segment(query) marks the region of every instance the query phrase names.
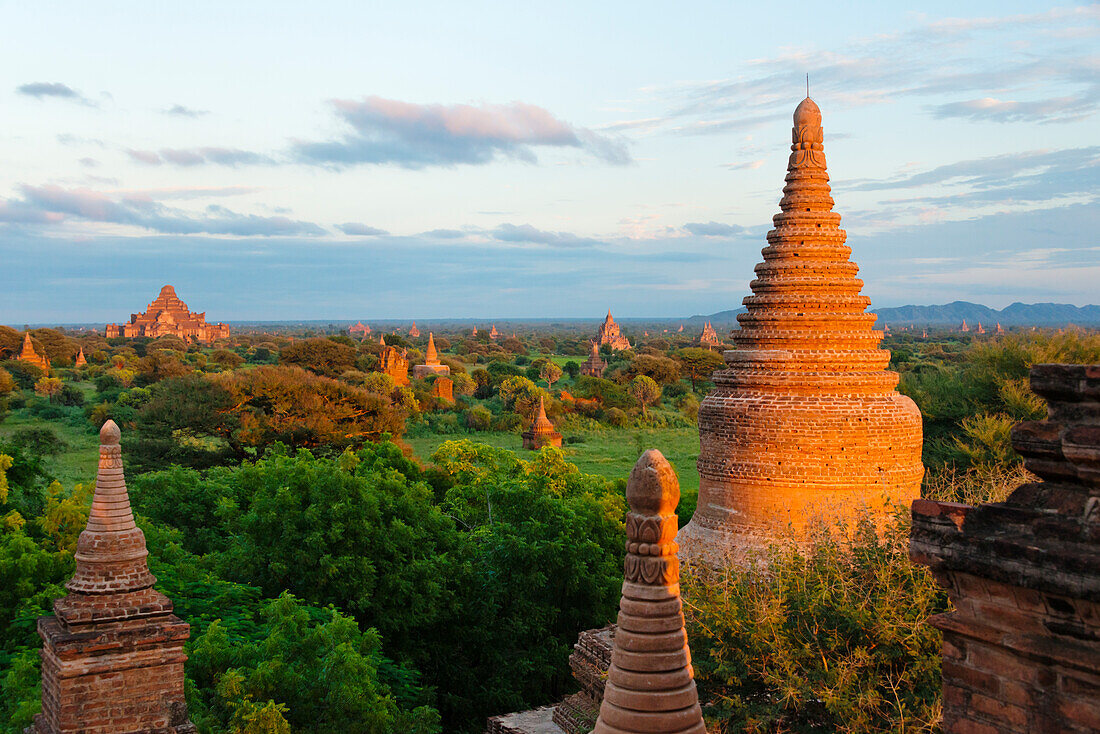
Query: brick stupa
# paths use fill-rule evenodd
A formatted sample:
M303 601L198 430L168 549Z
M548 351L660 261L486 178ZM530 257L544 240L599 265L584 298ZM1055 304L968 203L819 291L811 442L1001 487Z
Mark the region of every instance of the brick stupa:
M119 429L113 421L106 421L100 433L100 455L96 486L86 528L79 537L75 556L76 572L66 585L69 595L54 602L55 616L39 618L38 631L44 642L42 653L42 709L27 734L136 734L143 731L164 734L192 734L197 731L188 718L184 693L184 644L189 635L189 625L172 614L172 602L153 588L156 578L149 572L144 534L135 525L123 474Z
M913 401L897 393L898 374L886 370L890 352L878 348L884 334L874 329L875 315L864 312L871 300L859 294L862 286L830 194L819 107L807 97L795 110L792 149L782 199L759 264L733 339L737 349L725 352L726 369L714 373L715 388L700 406L700 486L697 511L678 537L684 557L735 563L774 540L801 532L812 516L831 522L850 519L862 505L881 513L889 502L907 504L919 495L921 476L922 416Z
M676 473L658 450L650 449L641 456L632 471L625 491L630 509L626 518L627 540L621 603L603 699L593 734L702 734L706 732L693 676L680 595L676 537L677 521L675 510L680 494Z
M450 366L441 363L434 342L434 336L430 331L429 339L425 354L425 360L424 364L413 366L413 376L419 378L423 378L435 375L446 376L450 374Z
M716 331L709 321L705 325L699 339L700 344L707 347L716 346L720 345L721 341Z
M599 346L596 342L592 342L590 355L586 361L580 366L580 374L587 376L598 377L602 377L607 365L600 356L599 350Z
M34 347L29 331L25 335L21 351L19 355L16 359L34 365L48 374L50 373L51 367L50 363L46 356L38 354Z
M522 433L522 447L526 449L537 450L545 446L561 447L563 438L561 434L555 431L554 427L545 414L544 398L540 397L538 413L528 430Z
M79 350L74 362L74 368L80 368L87 365L87 361L83 351L82 346Z

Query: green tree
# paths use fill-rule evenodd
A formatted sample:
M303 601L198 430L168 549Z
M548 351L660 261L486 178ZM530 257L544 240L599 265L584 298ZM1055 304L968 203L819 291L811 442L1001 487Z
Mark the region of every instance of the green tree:
M279 364L299 366L321 376L336 377L355 366L356 351L353 347L323 338L314 338L292 343L281 349L279 355Z
M539 372L539 376L548 382L548 389L552 389L553 383L562 377L563 369L553 362L548 360L545 364L542 365Z
M694 392L697 381L701 379L708 379L715 370L721 369L724 365L724 360L720 355L708 349L691 347L680 350L675 354L688 376Z
M661 388L653 379L645 375L638 375L631 382L629 386L629 391L631 395L641 407L643 416L647 416L647 407L660 399L661 393Z

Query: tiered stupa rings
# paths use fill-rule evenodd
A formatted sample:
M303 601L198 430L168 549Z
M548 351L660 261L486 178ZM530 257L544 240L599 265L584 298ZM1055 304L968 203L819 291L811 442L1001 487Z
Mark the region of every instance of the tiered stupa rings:
M920 460L922 436L921 415L912 400L897 393L898 374L888 371L889 352L878 348L884 333L874 330L876 315L865 312L871 300L861 294L862 286L831 195L824 151L820 109L807 97L795 111L791 153L782 200L748 296L732 340L737 349L725 352L726 369L714 373L715 389L700 405L700 492L696 514L678 536L684 557L736 563L771 542L798 533L813 516L827 521L850 520L862 506L880 514L889 503L907 503L918 496L923 470Z

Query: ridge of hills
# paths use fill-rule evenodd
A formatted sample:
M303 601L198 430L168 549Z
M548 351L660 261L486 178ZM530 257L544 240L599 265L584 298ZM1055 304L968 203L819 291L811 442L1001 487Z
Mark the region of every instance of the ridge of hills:
M1075 306L1070 304L1046 303L1026 304L1018 301L999 310L975 303L963 301L957 301L940 305L910 305L888 308L870 308L878 317L877 327L881 328L884 323L889 324L923 326L958 326L964 319L973 326L980 322L989 326L999 323L1006 327L1046 326L1051 327L1100 325L1100 305ZM694 315L687 320L693 324L709 321L716 325L736 324L736 315L747 310L742 307L706 315Z

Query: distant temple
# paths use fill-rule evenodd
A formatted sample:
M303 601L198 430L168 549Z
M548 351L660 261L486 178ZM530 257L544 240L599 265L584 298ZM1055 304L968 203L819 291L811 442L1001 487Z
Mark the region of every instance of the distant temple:
M17 358L18 360L27 362L43 370L48 374L51 368L50 362L45 355L39 355L35 349L30 336L29 332L26 332L21 352Z
M79 368L85 366L87 363L82 347L81 347L75 359L74 364L74 368Z
M632 348L626 337L622 335L620 327L614 320L609 309L605 319L599 328L597 339L599 345L609 344L613 350L617 351Z
M494 323L489 333L489 337L492 341L500 337L500 333L497 330Z
M871 300L860 294L861 286L830 190L819 107L807 97L795 110L792 144L783 196L759 264L733 339L737 349L725 352L726 368L713 373L715 388L700 404L699 497L693 520L678 533L682 557L732 564L748 563L751 554L792 533L800 534L815 517L831 524L853 521L864 506L875 516L886 512L891 502L906 503L919 496L922 477L922 417L913 400L896 392L899 376L887 370L891 353L879 348L883 333L874 329L876 315L865 312Z
M450 367L441 363L434 342L434 336L430 331L429 340L425 355L425 363L421 365L417 365L413 367L413 376L417 378L422 378L434 375L450 375Z
M349 327L348 332L350 336L361 338L365 338L371 334L371 328L360 321L353 326Z
M408 332L408 336L413 338L417 338L420 336L420 332L417 326L415 320Z
M581 365L580 374L595 377L602 377L607 365L602 359L599 353L599 348L596 342L591 342L591 352L589 358Z
M155 300L150 303L146 312L131 315L130 322L122 325L110 324L106 325L106 338L160 337L169 335L176 336L186 341L210 342L231 336L229 328L224 322L213 325L206 323L205 313L194 313L189 310L186 304L179 299L171 285L165 285Z
M380 335L380 344L383 348L381 355L379 371L390 376L398 386L407 386L409 382L408 372L409 364L406 350L399 350L393 346L385 345L384 336Z
M522 445L524 449L537 450L545 446L562 447L562 435L555 430L545 413L544 400L541 396L537 415L529 429L522 433Z
M965 319L964 319L961 324L959 329L961 333L966 333L970 331L970 328Z
M996 325L995 333L999 335L1003 335L1005 332L1002 325L998 322Z
M708 347L721 345L721 342L716 331L708 320L705 324L699 339L700 344Z
M979 334L986 334L985 330L982 325L981 322L978 322L977 326L977 330L976 333Z

